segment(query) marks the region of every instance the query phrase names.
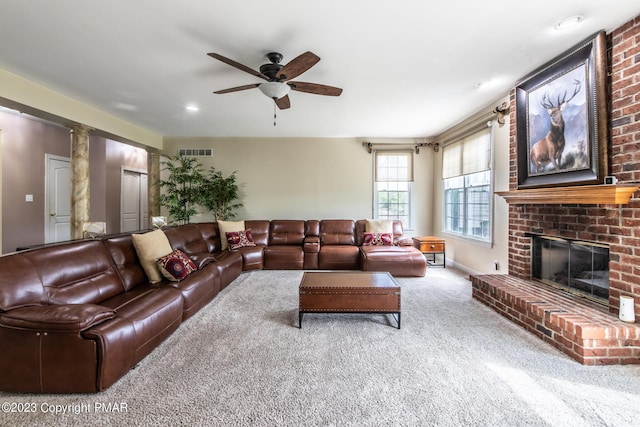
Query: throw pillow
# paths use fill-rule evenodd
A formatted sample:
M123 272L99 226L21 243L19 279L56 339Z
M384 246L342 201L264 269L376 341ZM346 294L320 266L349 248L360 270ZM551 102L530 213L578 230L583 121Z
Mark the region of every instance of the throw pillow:
M163 277L156 262L160 258L172 252L173 250L168 239L162 229L152 231L142 234L132 234L132 240L141 264L147 276L150 283L156 283L161 281Z
M386 233L393 234L393 220L379 220L367 219L366 221L365 232L378 233Z
M192 272L197 270L195 263L189 259L189 257L180 250L175 250L167 255L158 259L157 263L163 275L168 279L172 281L179 281L184 279Z
M226 233L228 244L228 249L231 250L238 249L243 247L256 246L253 240L250 228L246 230L229 232Z
M245 226L244 221L217 221L218 225L220 238L221 242L221 250L227 249L228 243L226 238L226 233L230 232L239 231L245 230Z
M366 232L364 236L363 246L393 246L393 239L392 234L388 233L370 233Z

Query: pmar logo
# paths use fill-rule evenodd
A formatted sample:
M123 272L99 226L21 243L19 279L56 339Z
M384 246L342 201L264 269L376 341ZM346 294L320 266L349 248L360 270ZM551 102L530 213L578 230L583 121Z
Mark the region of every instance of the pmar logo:
M125 402L111 402L107 403L95 402L94 405L94 412L111 413L124 413L128 412L128 404Z

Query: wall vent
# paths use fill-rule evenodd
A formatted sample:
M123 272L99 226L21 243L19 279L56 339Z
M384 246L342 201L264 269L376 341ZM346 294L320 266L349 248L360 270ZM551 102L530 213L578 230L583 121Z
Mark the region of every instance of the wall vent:
M210 148L202 149L204 148L178 148L178 155L182 156L191 157L213 157L213 150Z

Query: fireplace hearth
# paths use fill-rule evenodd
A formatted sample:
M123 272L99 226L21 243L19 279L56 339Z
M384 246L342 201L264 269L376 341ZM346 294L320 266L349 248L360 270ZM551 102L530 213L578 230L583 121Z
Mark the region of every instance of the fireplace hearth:
M607 245L591 242L570 240L550 236L532 235L531 267L532 278L538 281L604 305L608 305L609 291L609 249Z

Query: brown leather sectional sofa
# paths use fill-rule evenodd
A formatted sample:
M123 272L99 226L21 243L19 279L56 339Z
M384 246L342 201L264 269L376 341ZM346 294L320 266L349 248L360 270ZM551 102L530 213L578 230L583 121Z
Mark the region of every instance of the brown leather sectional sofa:
M402 239L402 224L394 222L395 246L363 246L365 220L283 220L261 221L245 221L246 228L251 230L256 246L221 251L220 233L217 223L188 224L164 229L172 248L186 252L199 268L180 282L164 281L151 285L141 265L130 234L108 236L100 240L77 241L14 253L0 257L0 390L15 392L57 393L97 392L106 389L124 375L178 328L180 324L202 308L244 271L263 269L359 269L389 272L397 276L424 276L427 264L421 253L411 246L411 239Z

